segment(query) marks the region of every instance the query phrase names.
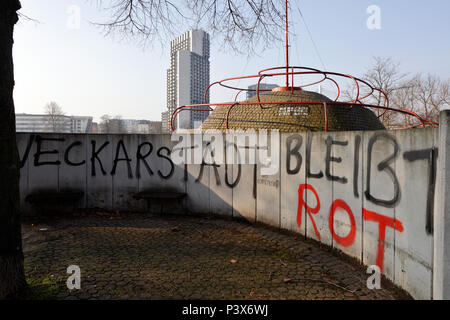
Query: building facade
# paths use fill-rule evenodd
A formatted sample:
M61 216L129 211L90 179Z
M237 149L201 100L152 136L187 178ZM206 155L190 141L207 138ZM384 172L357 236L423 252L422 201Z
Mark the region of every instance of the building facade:
M158 134L162 133L162 122L160 121L149 121L148 123L149 129L149 133L153 133Z
M169 133L170 131L170 118L169 111L165 111L161 113L161 117L162 129L161 127L162 133Z
M132 134L142 134L161 133L161 121L140 120L128 119L123 119L122 122L123 133Z
M265 92L265 90L271 90L280 86L276 84L272 84L260 83L259 88L260 93ZM256 84L254 85L248 86L247 97L246 95L247 100L257 95L256 94L257 85Z
M16 114L16 132L44 132L67 133L92 133L92 117L84 116L46 115L48 114L27 114L24 113L20 114Z
M167 111L162 113L163 130L170 130L170 117L177 107L193 104L199 104L204 103L205 99L204 94L209 84L210 64L209 60L210 52L210 42L208 33L201 30L189 30L177 38L171 41L171 56L170 67L167 71ZM199 127L209 114L209 112L199 111L206 108L200 108L196 111L183 111L177 116L175 125L176 129L194 129ZM209 102L209 92L206 97Z
M72 129L71 133L92 133L93 128L92 123L93 125L93 117L87 116L71 116Z

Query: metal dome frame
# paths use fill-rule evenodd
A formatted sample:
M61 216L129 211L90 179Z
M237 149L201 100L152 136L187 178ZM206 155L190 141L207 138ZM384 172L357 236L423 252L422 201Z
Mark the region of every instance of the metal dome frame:
M378 116L379 119L389 111L405 114L416 118L420 123L402 129L431 126L439 126L437 122L423 118L411 110L394 108L389 106L389 99L387 95L383 90L376 88L371 84L366 81L350 75L341 73L326 71L308 67L289 65L288 24L288 9L287 0L285 0L285 33L286 41L285 48L286 66L274 67L261 70L256 75L242 76L228 78L211 83L205 91L204 96L205 103L188 105L181 106L175 109L170 118L170 126L172 131L175 131L174 122L179 113L183 111L209 112L214 110L211 106L228 106L226 121L226 129L229 129L229 116L232 109L238 105L242 106L258 104L261 110L269 108L270 105L280 105L284 104L295 105L323 105L324 110L325 132L328 132L328 122L327 107L330 106L356 107L363 108L371 108L383 110ZM274 92L285 91L285 92L302 90L307 87L320 84L330 82L336 87L337 95L334 101L308 101L304 102L294 101L277 101L267 102L261 101L260 93L270 91ZM233 102L215 103L210 103L207 98L210 88L216 85L236 91L237 91ZM356 97L351 101L338 101L341 94L341 89L338 82L343 79L348 79L352 80L356 89ZM268 77L285 77L285 86L267 90L259 89L261 81ZM320 80L294 87L294 76L301 75L321 75ZM230 85L229 82L246 79L257 79L257 85L255 89L242 88ZM237 101L240 93L244 91L256 91L257 102ZM373 96L376 91L384 96L385 104L384 106L365 103L365 100ZM361 88L365 86L368 90L368 94L361 96ZM338 76L339 80L335 79Z

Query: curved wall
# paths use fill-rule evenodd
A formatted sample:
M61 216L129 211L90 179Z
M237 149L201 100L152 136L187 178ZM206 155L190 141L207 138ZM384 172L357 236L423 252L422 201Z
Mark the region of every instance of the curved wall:
M247 158L272 158L271 167L255 164L224 164L217 158L214 165L208 157L210 153L206 143L191 136L194 146L204 145L203 152L187 154L181 150L193 150L169 135L134 135L16 134L22 163L21 174L22 211L26 214L32 212L32 208L23 200L26 195L42 191L83 190L85 195L78 207L95 207L132 211L146 211L146 202L133 199L132 194L140 191L164 188L188 193L185 206L188 211L239 217L299 233L340 250L368 265L378 265L386 277L418 299L431 299L433 290L433 224L436 169L439 129L421 129L419 130L281 134L267 139L240 145L245 140L236 138L232 149L244 152ZM203 164L179 164L170 154L199 160L203 156ZM221 149L231 145L224 142Z

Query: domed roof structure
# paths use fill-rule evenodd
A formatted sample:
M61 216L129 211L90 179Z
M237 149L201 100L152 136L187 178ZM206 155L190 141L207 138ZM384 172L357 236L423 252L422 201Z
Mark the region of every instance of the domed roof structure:
M336 105L327 97L318 93L302 90L287 91L276 91L259 93L260 101L264 103L260 106L257 95L244 102L255 104L218 105L210 114L201 126L201 131L210 130L226 131L227 128L237 130L256 129L276 129L282 132L315 131L342 131L365 130L384 130L384 126L375 114L369 109L355 105ZM280 102L284 103L270 105L265 103ZM326 108L322 102L327 102ZM288 104L294 102L297 104Z
M177 130L175 120L178 114L183 111L200 112L211 112L201 126L201 131L211 130L224 131L228 129L241 130L251 129L258 130L264 129L271 130L277 129L281 132L316 131L344 131L367 130L382 130L386 128L378 118L388 112L392 112L416 118L418 123L411 125L411 128L430 125L437 126L436 122L424 119L411 110L393 108L389 106L389 99L385 92L364 80L345 74L320 70L307 67L289 65L288 24L288 4L285 0L285 52L286 62L285 66L268 68L260 71L255 75L243 76L224 79L210 84L204 93L205 103L179 106L171 115L170 126L173 131ZM237 91L234 102L212 103L207 100L209 89L215 85L219 85L223 87ZM337 94L334 100L320 94L303 89L318 84L331 85ZM351 80L355 86L349 91L355 93L350 102L339 100L341 93L339 79ZM285 77L285 86L276 88L271 91L261 90L260 85L263 79L272 79L278 77ZM238 80L257 80L256 90L236 87L232 82ZM242 91L257 91L255 96L245 101L236 101ZM293 85L297 76L313 77L312 82ZM379 110L380 116L374 114L373 109ZM384 104L380 105L380 97L384 97ZM374 93L378 96L375 100ZM375 101L375 105L369 103Z

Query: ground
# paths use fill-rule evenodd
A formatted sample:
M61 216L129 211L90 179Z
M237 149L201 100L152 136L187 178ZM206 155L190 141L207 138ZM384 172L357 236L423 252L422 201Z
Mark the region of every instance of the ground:
M106 214L100 213L41 221L23 223L23 233L26 276L31 289L29 299L347 299L405 299L409 296L383 279L381 290L369 290L366 285L367 276L365 268L333 251L297 235L287 234L261 226L256 226L242 222L201 217L140 214ZM67 290L66 281L69 276L66 272L69 265L78 265L81 269L81 290Z

